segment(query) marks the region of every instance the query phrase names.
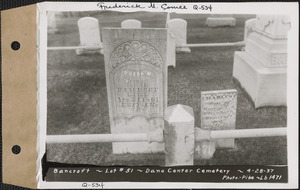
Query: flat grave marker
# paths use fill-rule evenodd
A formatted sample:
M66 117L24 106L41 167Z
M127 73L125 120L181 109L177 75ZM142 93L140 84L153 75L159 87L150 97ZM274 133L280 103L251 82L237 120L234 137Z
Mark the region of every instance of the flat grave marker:
M104 28L102 32L103 34L104 55L109 107L111 133L147 133L159 129L163 129L164 125L164 113L167 103L167 67L166 63L167 47L167 29L133 29L111 28ZM113 154L138 153L156 153L164 151L164 144L152 142L130 143L113 143Z

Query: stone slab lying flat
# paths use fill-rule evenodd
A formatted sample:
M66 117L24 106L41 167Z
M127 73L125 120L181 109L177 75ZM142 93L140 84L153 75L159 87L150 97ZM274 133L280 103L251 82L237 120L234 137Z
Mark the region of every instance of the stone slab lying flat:
M206 25L209 27L220 27L231 26L235 26L236 24L236 19L232 17L208 17L206 20Z

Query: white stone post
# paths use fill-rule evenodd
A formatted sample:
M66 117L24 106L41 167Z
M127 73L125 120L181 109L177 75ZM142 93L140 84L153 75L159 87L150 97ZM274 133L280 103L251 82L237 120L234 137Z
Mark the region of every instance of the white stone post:
M244 52L235 52L234 59L233 76L241 85L246 91L252 99L256 108L266 106L285 106L287 101L287 67L287 33L290 27L289 17L282 15L258 15L255 20L253 31L247 38Z
M99 53L103 54L102 49L94 49L91 47L100 46L102 45L100 37L100 32L98 19L91 17L84 17L80 19L79 19L77 23L78 24L80 39L80 46L83 46L89 48L87 49L80 49L76 50L76 54L78 55L94 53Z
M170 19L167 24L167 28L168 28L170 33L171 33L175 36L176 40L176 50L177 52L181 52L190 53L191 51L189 47L181 47L181 45L185 45L187 42L187 23L185 20L181 19Z
M133 19L129 19L122 21L121 26L123 28L141 28L142 24L139 20Z
M191 165L193 165L194 157L194 118L193 109L190 107L178 104L173 106L168 107L165 111L165 127L164 125L165 151L166 155L165 160L165 166Z

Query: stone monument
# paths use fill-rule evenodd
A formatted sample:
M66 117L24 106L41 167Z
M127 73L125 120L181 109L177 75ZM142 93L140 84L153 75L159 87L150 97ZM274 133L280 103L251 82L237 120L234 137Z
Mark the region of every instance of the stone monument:
M111 28L104 28L102 31L103 35L104 55L108 98L111 132L112 134L121 133L147 133L159 129L163 129L164 125L164 111L167 105L167 67L166 63L167 45L167 29L133 29ZM132 143L113 143L113 154L138 153L155 153L164 151L164 144L154 142L150 143L146 142Z
M185 20L181 19L170 19L167 24L167 28L168 28L170 33L172 33L175 37L176 47L176 51L179 52L190 53L191 51L189 47L181 47L181 45L185 45L187 42L187 23Z
M285 106L287 102L286 98L287 88L287 33L290 27L289 17L281 15L258 15L256 18L252 33L247 38L245 46L245 51L241 52L235 52L234 57L233 77L236 79L245 90L254 102L255 108L266 106Z
M142 23L138 20L134 19L128 19L123 21L122 20L121 27L124 28L140 28L142 27Z
M208 130L234 130L235 128L236 117L237 99L237 90L233 89L229 90L209 91L201 92L201 129ZM234 148L234 139L216 139L216 146L220 148Z
M231 27L236 25L236 19L232 16L234 15L228 14L229 15L223 14L212 14L214 15L209 15L211 16L206 19L206 25L209 27L223 27L227 26Z
M76 52L77 55L87 54L91 54L98 53L103 54L103 50L100 48L102 45L100 37L100 32L98 19L91 17L84 17L80 19L79 19L77 23L78 24L80 39L80 46L84 46L86 48L81 49L77 49ZM94 47L99 47L97 48Z
M248 20L245 22L245 25L244 36L244 40L245 42L252 31L253 33L253 29L255 25L255 20L257 19L253 18Z

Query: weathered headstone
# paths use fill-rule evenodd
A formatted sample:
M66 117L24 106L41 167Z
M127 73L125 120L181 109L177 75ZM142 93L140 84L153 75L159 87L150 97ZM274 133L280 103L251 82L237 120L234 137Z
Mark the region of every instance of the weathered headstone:
M56 13L52 11L48 11L47 14L48 29L47 30L49 34L54 34L58 32L56 20Z
M233 77L238 80L241 85L252 99L256 108L266 106L282 106L286 105L287 101L287 33L290 27L290 21L288 16L284 15L257 15L254 25L253 30L246 39L245 47L245 51L235 52L234 58Z
M111 133L145 133L155 130L159 128L163 129L164 123L164 113L167 103L167 67L166 63L167 35L167 29L132 29L110 28L106 28L101 32L103 33L104 53L108 98L110 119L111 129ZM113 154L136 153L152 153L164 151L164 144L152 142L153 143L142 142L140 143L113 143Z
M234 89L230 90L210 91L201 92L201 129L208 130L230 130L235 129L236 116L237 100L237 91ZM216 139L216 146L220 148L234 148L234 139Z
M134 19L129 19L122 21L121 26L123 28L141 28L142 26L141 27L142 23L138 20Z
M181 47L181 45L185 45L187 42L187 23L185 20L181 19L170 19L167 24L167 28L169 29L170 33L171 33L175 36L176 40L176 50L177 52L181 52L190 53L191 51L189 47Z
M165 137L165 152L166 150L165 164L166 166L187 165L193 165L194 159L194 146L195 142L194 135L194 118L193 109L190 107L178 104L173 106L168 107L165 112L165 127L164 131Z
M226 15L222 14L216 14L214 15L209 15L211 16L206 19L206 25L209 27L218 27L231 26L235 26L236 24L236 19L230 14Z
M103 54L102 50L98 48L92 48L97 46L99 47L102 45L100 37L100 32L98 19L91 17L84 17L80 19L79 19L77 23L78 24L80 39L80 46L83 46L87 48L81 49L77 49L76 52L77 55L88 54L95 53L99 53Z

